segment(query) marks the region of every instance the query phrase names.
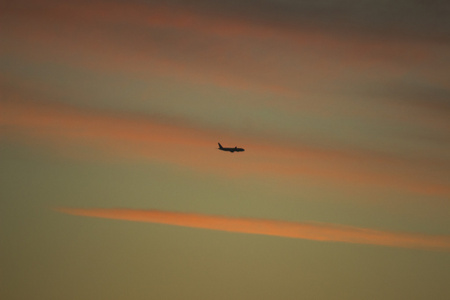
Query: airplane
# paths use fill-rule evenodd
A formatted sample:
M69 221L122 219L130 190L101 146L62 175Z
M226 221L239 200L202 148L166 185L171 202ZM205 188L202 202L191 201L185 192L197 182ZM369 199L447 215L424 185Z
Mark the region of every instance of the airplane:
M236 151L237 152L241 152L245 151L245 149L236 147L232 148L228 148L222 147L223 146L219 143L218 142L219 148L217 149L224 151L228 151L232 153Z

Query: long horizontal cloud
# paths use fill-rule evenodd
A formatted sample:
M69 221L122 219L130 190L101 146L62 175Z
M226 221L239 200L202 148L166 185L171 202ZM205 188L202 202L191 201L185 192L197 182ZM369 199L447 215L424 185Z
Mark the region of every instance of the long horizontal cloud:
M396 85L401 92L394 92L386 87L386 82L401 82L407 76L448 91L446 80L448 56L445 45L398 39L375 39L370 36L342 35L326 28L317 29L274 20L267 22L244 15L209 13L194 6L149 3L90 1L84 2L22 1L27 4L11 3L5 7L5 20L0 32L5 42L3 47L8 67L1 71L7 77L12 73L26 73L49 62L67 66L73 71L84 69L99 75L116 73L148 81L155 77L172 79L194 85L196 89L215 87L236 92L249 92L257 99L267 98L259 103L259 107L275 107L281 110L296 111L326 118L339 116L344 122L359 117L376 129L380 123L394 124L386 131L391 139L398 141L398 130L405 125L420 125L408 130L415 132L430 128L441 136L448 133L448 118L425 114L419 109L407 111L401 107L392 107L393 100L405 90L410 93L407 86ZM342 130L344 138L362 146L367 135L359 131L349 135L348 130ZM326 121L320 126L316 124L313 129L323 135L330 134L322 129L329 126ZM416 102L430 104L430 99L424 94L419 101L415 92ZM27 68L14 66L13 60L28 64ZM417 151L418 156L429 157L427 153ZM362 97L375 99L361 101ZM53 82L49 86L62 86ZM383 101L380 106L380 90ZM412 107L409 97L406 102Z
M243 218L236 218L212 215L199 214L152 210L114 209L85 209L60 207L55 210L64 213L74 215L92 217L164 224L187 227L199 228L232 232L255 234L322 241L343 242L349 243L378 245L395 247L416 248L450 251L450 236L444 235L430 235L376 230L333 224L310 222L289 222L263 219Z
M187 124L148 119L141 116L108 114L93 110L85 110L60 104L44 105L15 99L14 101L0 101L0 125L4 125L4 130L13 133L19 132L23 135L34 138L47 139L55 144L74 143L96 147L109 154L124 154L130 158L142 158L171 163L209 172L217 172L234 176L250 174L262 176L283 176L289 179L305 176L312 178L323 184L323 180L350 186L369 186L381 188L391 188L429 195L450 195L450 188L444 184L431 181L419 180L407 175L403 169L407 165L395 158L371 156L367 153L354 154L330 150L320 150L306 147L302 148L276 145L267 141L261 141L248 136L241 136L215 130L208 130L196 128ZM231 140L239 142L249 150L241 156L225 156L217 151L204 150L215 147L219 135L224 141ZM384 170L375 170L381 163L386 166ZM400 173L395 173L395 165Z
M385 68L385 76L400 75L410 71L412 66L418 66L422 60L429 60L443 52L420 42L392 40L373 40L363 35L357 37L340 35L336 38L336 33L323 30L314 30L271 23L252 22L244 17L211 15L181 6L149 5L134 3L89 2L82 5L50 2L45 5L30 6L34 9L25 10L13 5L6 7L8 14L17 18L15 25L8 24L8 28L18 36L44 47L50 42L49 50L56 48L68 48L57 55L67 52L93 52L101 58L114 52L111 68L118 67L126 67L134 57L139 56L139 63L132 67L136 69L145 61L152 61L146 67L159 63L159 68L169 68L174 75L192 79L192 72L183 75L182 69L187 67L202 71L199 77L204 81L213 81L217 84L240 88L259 89L291 95L315 83L318 78L331 77L335 79L343 76L342 68L349 69ZM151 28L173 28L183 39L169 39L167 33L165 42L171 46L167 50L150 35L143 36L141 32ZM284 43L289 51L280 52L274 44L261 46L255 39L266 39L275 40L275 44ZM136 26L137 36L134 31L118 32L116 26L124 24ZM235 47L248 39L256 43L248 47ZM205 35L224 38L219 44L215 38L211 39L205 44ZM174 58L169 55L174 48L181 49ZM292 49L292 45L304 47L303 51ZM102 34L93 34L87 24ZM293 67L288 73L285 60ZM36 26L27 27L23 25L25 21ZM435 67L430 74L440 74ZM97 59L86 64L98 64ZM327 55L310 56L319 52ZM125 55L121 56L120 51L126 51ZM306 74L297 70L307 70ZM75 57L70 53L68 57ZM159 62L165 60L164 65ZM245 37L244 41L238 38ZM439 62L433 64L439 66Z

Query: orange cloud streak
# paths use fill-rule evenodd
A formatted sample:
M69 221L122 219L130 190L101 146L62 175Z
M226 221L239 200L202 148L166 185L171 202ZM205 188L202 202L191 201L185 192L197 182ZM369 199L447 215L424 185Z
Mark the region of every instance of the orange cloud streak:
M60 104L46 105L16 100L12 101L0 101L0 123L4 131L19 132L26 136L49 140L55 144L80 143L97 147L109 154L124 154L128 157L142 158L173 163L208 172L212 171L233 176L251 174L270 176L287 176L291 178L302 176L350 185L374 186L380 188L391 188L429 195L450 195L450 187L435 182L419 181L409 176L396 174L393 167L396 163L404 173L400 163L388 158L372 157L368 154L353 155L331 150L319 150L306 148L294 148L282 145L275 145L243 136L234 136L232 140L245 142L248 151L238 156L229 155L210 149L216 146L218 136L232 141L231 135L218 131L201 129L171 122L153 120L138 116L130 117L85 110ZM370 165L376 166L381 163L387 164L385 171L370 171ZM251 155L246 154L251 151Z
M414 41L385 39L381 41L362 36L337 36L330 32L275 22L253 22L243 17L228 15L214 16L186 7L173 7L166 5L145 5L134 3L113 3L101 1L90 1L79 6L72 3L49 1L36 1L32 10L13 3L4 8L8 16L6 23L0 30L0 35L4 35L6 52L14 53L22 61L54 61L77 68L84 68L96 72L119 72L147 80L152 76L166 76L200 86L206 84L264 95L277 95L277 98L267 99L261 104L289 110L298 109L326 117L333 113L353 116L356 111L344 109L339 99L348 98L345 86L357 86L356 90L366 89L358 86L365 80L356 79L354 74L363 74L362 78L379 72L364 72L365 67L386 69L382 77L398 80L398 75L411 71L421 77L429 75L427 70L431 71L430 82L441 82L444 74L435 67L442 65L432 61L436 57L445 56L442 46ZM420 125L447 132L448 122L432 115L427 115L420 111L406 113L403 109L386 109L382 115L395 122L423 123ZM180 38L172 38L164 42L153 38L142 38L141 31L150 32L160 29L178 31ZM359 109L358 113L373 119L380 116L379 111L368 109ZM421 59L429 60L427 68L417 67ZM328 94L327 86L337 90L337 94ZM171 55L169 49L177 49L177 55ZM353 68L357 73L341 71ZM116 30L125 23L124 30ZM431 51L438 55L426 55ZM442 87L448 87L448 83L442 83ZM125 28L139 29L133 31Z
M38 22L38 26L28 28L21 25L14 29L15 34L33 42L39 42L45 45L50 43L68 48L68 52L83 53L87 51L95 51L101 57L86 63L86 65L100 64L99 60L110 54L109 64L114 61L115 67L127 68L133 57L138 62L133 67L137 72L143 61L151 62L141 69L162 69L187 80L195 80L201 82L212 82L217 85L242 89L261 90L288 96L298 96L303 90L298 88L299 82L313 84L318 79L336 79L342 76L342 68L364 69L382 66L387 69L389 76L404 74L423 60L430 59L433 50L419 42L391 39L380 41L359 34L358 38L321 31L277 24L253 23L241 17L212 16L184 7L173 7L164 5L150 6L133 3L88 2L83 6L51 1L46 5L33 9L25 10L12 6L8 6L8 13L29 22ZM181 61L166 55L167 51L155 42L137 35L133 41L129 34L125 38L114 28L114 33L107 27L96 27L100 24L124 24L154 28L172 28L179 31L186 31L192 42L203 40L205 35L222 37L226 41L216 45L208 44L207 51L202 51ZM313 65L309 65L308 59L296 61L298 68L307 69L307 75L297 71L287 72L285 67L274 56L289 56L291 63L299 54L298 47L318 49L325 49L340 59L329 60L322 56L318 56ZM260 55L258 51L236 50L228 45L240 42L239 38L270 40L278 45L280 41L286 44L285 49L292 49L284 53L274 53L266 48L268 54ZM85 27L87 23L103 31L101 37L89 33ZM184 48L183 38L176 42L171 39L172 47ZM193 77L193 72L184 72L186 67L201 71ZM127 50L124 46L130 43L130 38L134 46ZM120 56L121 50L130 52ZM230 59L226 59L230 54L234 56ZM268 62L261 68L263 61ZM68 55L72 60L74 55Z
M321 241L343 242L350 243L378 245L396 247L428 249L450 251L450 235L430 235L422 234L384 231L333 224L310 222L289 222L263 219L243 218L238 218L210 215L153 210L113 209L89 209L67 208L55 208L60 212L73 215L143 222L157 223L187 227L233 232L265 235Z
M63 2L49 0L51 1L39 1L39 5L34 5L32 10L24 10L13 5L7 7L8 11L22 14L28 16L39 16L67 22L69 17L72 21L80 22L80 20L93 22L97 21L115 23L125 23L145 25L153 27L169 27L181 30L190 30L200 33L226 37L237 37L280 40L285 40L299 45L316 44L321 47L329 47L350 50L348 57L353 59L355 55L365 57L363 53L372 52L380 59L406 59L417 60L430 52L420 41L413 41L402 36L402 41L398 41L398 37L394 38L387 38L385 33L381 44L379 40L373 40L372 36L365 34L359 34L355 40L354 34L346 34L342 32L337 37L335 32L328 33L313 26L304 27L290 23L264 21L253 18L246 19L245 17L237 15L229 15L212 11L206 12L187 6L160 4L153 5L137 3L116 3L105 1L89 1L81 5L75 5ZM410 50L406 54L398 47Z
M213 46L209 44L207 48L196 54L185 51L186 57L171 57L164 45L152 39L142 39L142 36L130 33L126 35L101 26L101 37L85 28L86 23L96 27L99 22L114 23L128 22L132 24L148 26L153 28L170 27L180 30L187 29L178 25L190 19L196 25L199 17L190 16L188 12L178 13L170 13L167 7L154 7L150 9L145 6L125 5L110 3L89 4L90 8L63 3L58 3L44 8L25 10L9 7L9 13L17 18L17 23L9 24L7 31L0 27L0 32L13 39L33 45L32 48L48 48L45 52L48 56L51 52L52 60L61 60L65 63L73 64L97 71L110 71L125 70L134 74L155 74L178 78L196 84L210 84L238 90L248 90L259 93L270 93L287 96L298 95L298 91L293 90L274 80L279 75L264 79L262 84L253 78L265 73L261 65L261 59L252 59L247 55L244 60L247 65L244 69L238 55L224 62L222 58L236 52L229 49L223 50L230 42ZM27 55L27 59L42 59L37 53L28 51L26 46L22 45L9 51ZM185 38L168 42L173 47L182 49L186 46ZM24 19L36 26L23 26ZM195 28L210 27L200 22ZM189 36L198 42L198 37ZM84 24L79 24L81 18Z

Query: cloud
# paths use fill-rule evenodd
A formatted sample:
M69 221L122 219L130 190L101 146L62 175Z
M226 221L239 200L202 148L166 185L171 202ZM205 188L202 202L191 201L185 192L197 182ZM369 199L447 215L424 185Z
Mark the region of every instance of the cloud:
M10 98L10 101L0 101L1 116L0 123L4 132L20 133L16 138L44 141L48 141L47 145L70 146L74 144L91 146L111 155L117 155L133 159L144 159L180 165L204 172L213 172L230 176L272 176L295 180L302 177L312 178L317 184L336 183L351 188L355 186L367 186L399 190L428 195L450 195L450 187L431 180L417 179L414 174L405 174L407 164L398 159L361 153L347 153L331 149L321 150L306 146L294 147L255 138L245 134L234 134L230 132L213 129L198 128L188 123L162 118L154 119L132 114L109 113L96 110L89 110L61 104L46 104L29 101L24 101L19 98ZM214 149L219 141L218 136L225 146L230 141L244 147L249 151L238 155L220 153ZM379 169L379 165L385 165L384 169Z
M243 218L235 218L222 216L188 213L153 210L111 209L87 209L59 207L54 210L73 215L141 222L157 223L170 225L242 233L257 234L319 241L340 242L398 247L450 251L450 235L432 235L375 230L334 224L311 222L289 222L263 219Z
M401 76L423 66L423 62L430 63L429 74L445 74L445 69L438 73L435 68L441 63L432 61L435 57L446 57L444 49L420 42L395 39L375 38L363 34L346 36L342 32L338 34L328 28L317 29L296 24L271 21L267 23L250 15L221 14L212 10L208 12L189 6L95 1L81 4L50 1L47 5L42 5L26 10L12 4L7 7L8 19L2 33L7 37L12 34L15 39L33 45L29 48L19 44L16 48L11 50L15 53L24 52L31 48L38 52L40 48L46 48L45 53L51 53L52 58L74 63L80 66L118 71L125 70L137 73L153 71L157 73L182 78L190 82L210 83L224 87L272 93L296 98L312 87L320 89L354 72L362 72L369 76L376 74L375 70L384 70L384 76L394 77Z

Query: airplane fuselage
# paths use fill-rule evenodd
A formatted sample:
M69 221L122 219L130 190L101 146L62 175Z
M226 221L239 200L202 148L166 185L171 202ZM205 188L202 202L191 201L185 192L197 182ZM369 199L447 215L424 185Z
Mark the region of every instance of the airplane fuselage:
M232 153L235 152L241 152L245 151L245 149L236 147L232 148L222 147L223 146L219 143L218 142L219 147L218 149L223 151L227 151Z

